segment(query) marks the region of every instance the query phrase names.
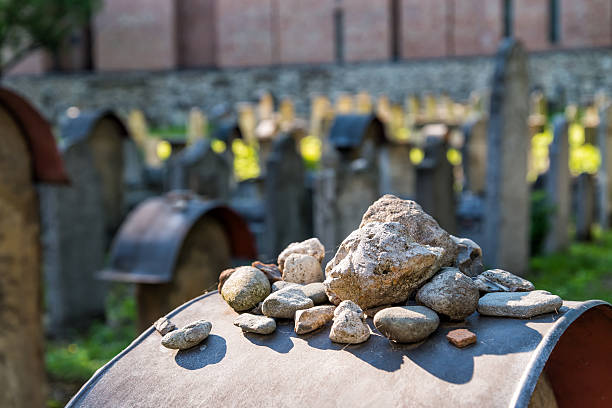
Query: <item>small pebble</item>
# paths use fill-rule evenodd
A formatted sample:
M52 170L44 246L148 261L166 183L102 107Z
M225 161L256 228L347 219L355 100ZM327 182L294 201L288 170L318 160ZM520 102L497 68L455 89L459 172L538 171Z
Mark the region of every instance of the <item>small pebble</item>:
M290 287L270 294L263 302L262 309L263 314L269 317L293 319L297 310L312 308L314 305L313 301L308 297L304 293L301 289L294 287Z
M177 326L168 319L165 317L160 317L154 324L155 329L163 336L172 331L177 329Z
M461 348L468 346L468 345L476 343L477 339L476 334L466 329L456 329L449 332L446 336L447 340L456 347Z
M437 329L439 322L439 316L432 310L423 306L404 306L400 307L392 307L379 311L374 318L374 325L380 332L391 340L401 343L411 343L420 341L426 338Z
M301 288L305 295L312 299L315 305L323 304L330 302L325 291L325 287L322 282L315 282L302 286Z
M330 340L337 343L350 344L357 344L362 343L368 340L370 336L370 330L368 325L364 322L359 314L349 309L345 309L338 314L334 313L333 323L329 335Z
M193 347L206 339L209 335L213 325L209 322L204 320L199 320L188 325L180 329L169 332L161 339L161 344L165 347L171 349L177 349L181 350Z
M490 269L482 273L474 278L474 282L482 292L496 292L500 291L515 292L520 292L533 291L535 288L531 282L527 280L502 269Z
M350 300L345 300L340 303L336 308L334 312L334 316L338 316L339 315L343 312L347 310L354 312L362 319L365 319L365 315L362 309L354 302Z
M259 316L247 313L244 313L234 320L234 325L240 327L244 333L245 332L260 334L270 334L275 331L276 327L276 323L274 319L267 317L263 316Z
M327 305L325 306L316 306L309 309L300 310L296 311L295 318L295 332L298 334L303 334L311 332L327 324L334 316L334 312L335 306L331 305Z
M293 253L286 258L282 276L283 280L287 282L292 282L304 285L315 282L322 282L324 278L320 262L314 257L309 255L297 253Z
M272 293L288 287L300 287L303 286L296 283L283 281L284 280L280 280L273 283L271 287L271 291Z

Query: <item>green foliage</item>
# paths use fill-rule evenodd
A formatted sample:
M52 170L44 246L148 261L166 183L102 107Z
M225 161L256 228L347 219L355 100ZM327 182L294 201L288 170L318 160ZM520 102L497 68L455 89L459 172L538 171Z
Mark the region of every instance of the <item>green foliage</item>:
M601 234L600 240L594 243L573 243L567 252L544 256L533 257L530 261L530 267L531 273L528 277L538 289L544 289L560 296L566 300L578 300L601 299L612 303L612 231L608 231Z
M3 72L18 62L31 51L41 47L54 52L59 49L67 35L76 29L84 26L100 4L100 0L0 0L0 68Z
M532 255L537 255L542 251L545 238L550 228L550 223L551 215L555 212L556 208L548 202L546 192L541 190L536 190L531 193L530 199L531 203L530 218L530 250Z

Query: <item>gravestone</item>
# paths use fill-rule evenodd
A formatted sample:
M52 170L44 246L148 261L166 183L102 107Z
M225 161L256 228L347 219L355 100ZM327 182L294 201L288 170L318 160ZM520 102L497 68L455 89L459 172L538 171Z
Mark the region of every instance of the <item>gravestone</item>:
M301 241L308 238L307 233L307 226L310 222L310 216L306 213L307 205L307 200L305 184L305 168L303 160L297 149L295 139L289 134L283 133L275 142L266 164L265 192L266 222L266 247L265 258L274 259L289 243Z
M557 115L553 120L553 140L549 147L549 168L545 176L544 181L548 204L552 211L549 221L549 229L544 244L544 248L545 252L550 253L560 251L566 249L569 244L569 219L571 203L571 182L569 168L569 158L568 125L563 115Z
M463 169L464 183L463 190L471 192L478 195L484 194L486 177L487 151L487 120L481 115L474 115L466 121L463 127L464 141L462 148L462 154L463 158L462 163Z
M199 140L204 139L207 135L208 125L208 121L206 116L202 112L199 108L195 107L190 110L188 118L187 127L187 142L189 145L193 144Z
M48 329L52 334L63 334L67 328L85 326L94 318L103 316L108 285L95 279L95 273L103 267L107 249L128 208L126 201L126 178L130 178L126 170L139 173L130 167L139 165L126 161L130 157L125 146L131 147L127 130L117 116L109 112L84 113L68 121L62 128L63 139L61 146L62 156L71 181L70 186L41 188L41 207L44 233L45 279L47 287Z
M601 157L601 165L597 175L598 192L599 222L600 226L605 229L610 228L610 216L612 209L612 104L608 103L599 108L598 145Z
M527 124L528 112L528 78L525 52L521 44L513 39L504 39L495 58L495 68L493 76L488 129L485 209L485 240L479 243L482 247L486 265L496 268L502 268L519 275L526 273L529 253L529 197L527 181L527 154L529 139L529 133Z
M575 179L574 186L573 202L575 218L576 236L576 240L581 241L589 241L592 237L592 227L595 220L595 179L593 175L586 173L582 173Z
M380 164L381 182L381 193L385 194L390 193L404 199L414 199L416 192L416 172L414 164L410 161L410 152L413 146L409 143L398 141L393 141L384 146L381 150Z
M232 265L232 258L254 259L256 255L253 239L243 219L231 210L215 201L203 200L191 193L172 192L160 197L155 197L144 202L131 213L121 227L113 243L108 266L98 275L104 280L137 283L136 294L138 314L138 327L141 332L158 319L185 302L206 292L216 289L219 273Z
M35 182L63 182L67 181L49 124L31 105L12 91L0 87L0 131L1 135L0 152L0 325L2 329L0 335L0 407L41 407L45 405L46 377L44 369L43 350L41 251L38 200Z
M314 233L323 243L330 255L343 239L359 226L363 214L367 209L380 195L379 161L380 147L387 141L383 125L374 115L337 115L334 120L328 137L331 148L322 159L323 170L316 176L314 184L313 219Z
M226 157L213 151L210 139L202 139L167 160L165 175L166 180L165 185L166 191L175 190L190 190L203 197L210 199L228 200L230 196L230 188L232 184L233 172L232 164Z
M440 226L452 234L456 234L455 215L455 196L453 187L454 181L452 165L448 161L446 155L448 146L442 137L434 136L427 136L425 146L425 156L421 163L417 166L416 175L416 200L426 212L436 219Z

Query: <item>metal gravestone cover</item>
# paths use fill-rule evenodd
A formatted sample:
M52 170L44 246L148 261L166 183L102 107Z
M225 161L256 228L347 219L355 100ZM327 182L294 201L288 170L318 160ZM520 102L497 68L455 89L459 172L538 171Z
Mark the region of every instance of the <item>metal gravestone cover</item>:
M117 116L110 112L81 113L78 117L67 121L62 129L63 141L61 148L64 162L71 179L71 185L64 187L48 187L41 189L41 211L43 222L43 230L45 265L46 297L48 313L48 329L55 334L60 334L69 328L87 325L91 319L104 315L107 285L95 279L95 273L104 266L106 251L123 215L124 179L124 143L128 136L127 131Z
M171 157L166 164L166 190L190 190L208 199L229 200L230 190L233 172L233 165L226 157L213 151L210 140L201 139L179 153Z
M373 327L371 318L367 320L373 333L369 340L359 345L334 344L329 338L329 326L306 335L296 336L291 323L279 322L275 333L266 336L244 333L232 324L238 314L232 311L216 291L189 302L168 315L179 328L202 317L212 322L212 334L199 345L184 351L167 350L160 345L160 335L151 327L107 365L97 372L72 399L68 407L156 406L162 401L171 406L186 406L195 401L204 406L238 406L247 401L254 406L385 406L527 407L541 372L545 370L560 407L587 406L609 406L612 394L608 383L612 356L609 352L609 338L612 334L612 306L601 301L566 302L559 312L537 316L528 320L482 316L474 312L464 324L479 337L475 345L462 349L451 346L444 336L458 324L445 322L424 342L412 344L391 343ZM270 392L270 378L274 378L274 392Z
M557 115L553 121L553 140L549 147L549 168L545 176L545 190L547 194L548 204L553 210L550 214L548 232L544 244L544 248L547 253L552 253L564 250L569 246L569 219L571 203L571 183L569 167L569 156L568 125L563 115Z
M527 179L527 166L528 132L527 126L528 108L528 84L526 54L521 44L513 39L504 39L495 58L495 70L493 75L488 130L485 212L485 239L481 243L486 264L507 270L520 275L526 273L529 252L528 239L528 221L529 203Z
M358 227L362 217L369 205L380 196L379 161L380 148L387 140L382 122L375 115L338 115L334 119L328 138L330 146L329 157L322 158L325 167L320 173L315 183L314 215L315 234L328 249L336 248L345 237Z
M214 201L204 201L190 193L173 192L163 196L147 200L132 212L121 227L112 247L109 265L100 275L102 279L137 283L137 294L139 328L144 329L162 315L189 299L215 287L220 272L231 265L231 257L253 259L256 255L253 239L244 220L230 209Z
M271 152L266 164L267 168L265 182L266 195L265 199L266 213L266 258L274 259L288 244L306 239L306 222L308 218L306 212L305 168L302 157L297 150L295 139L289 134L283 133L275 141Z
M0 327L0 407L39 407L44 405L45 376L43 358L43 337L41 299L42 295L41 276L41 257L39 237L40 230L37 198L34 181L64 183L68 181L49 125L41 115L21 97L9 90L0 88L0 131L2 135L0 146Z

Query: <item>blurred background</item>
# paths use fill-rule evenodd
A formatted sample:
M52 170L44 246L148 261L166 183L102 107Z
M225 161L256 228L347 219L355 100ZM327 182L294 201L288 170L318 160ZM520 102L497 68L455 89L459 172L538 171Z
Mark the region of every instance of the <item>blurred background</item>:
M0 266L8 271L17 247L41 247L28 256L33 265L14 267L11 277L38 276L24 293L11 278L1 282L0 291L16 291L17 303L5 305L1 321L24 299L42 299L29 317L42 323L45 376L39 388L48 407L63 406L87 379L155 320L187 300L214 288L221 269L257 260L272 264L286 244L316 235L325 244L329 259L343 238L356 228L365 209L384 192L416 200L451 234L473 238L483 249L488 266L505 268L568 300L612 299L612 233L609 229L612 187L612 0L380 0L10 0L0 3L1 128L8 141L0 150L0 182L0 219L26 221L0 223ZM518 179L525 188L524 238L514 243L490 237L490 192L507 179ZM491 133L497 130L493 116L524 130L507 133L523 141L508 151L490 153ZM519 68L515 68L498 50L506 37L520 40ZM505 262L504 254L486 259L490 241L502 242L515 259ZM507 83L525 84L525 98L506 97L514 87L495 80L495 72L505 72ZM487 175L496 162L517 163L497 180Z

